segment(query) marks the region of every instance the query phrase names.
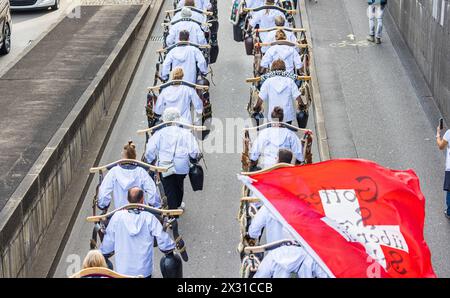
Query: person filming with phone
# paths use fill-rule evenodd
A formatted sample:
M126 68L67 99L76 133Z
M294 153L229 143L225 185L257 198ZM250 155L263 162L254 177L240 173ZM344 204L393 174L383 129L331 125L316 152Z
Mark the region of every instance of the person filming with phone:
M442 150L446 149L446 160L445 173L444 186L443 188L446 193L446 207L444 211L445 216L450 220L450 155L450 130L446 131L443 137L441 137L441 132L443 129L443 119L441 118L439 122L439 126L437 128L436 138L439 149Z

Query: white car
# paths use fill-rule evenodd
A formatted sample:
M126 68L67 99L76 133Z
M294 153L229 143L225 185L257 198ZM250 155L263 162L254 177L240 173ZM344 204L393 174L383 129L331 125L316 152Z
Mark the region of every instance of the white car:
M11 10L30 10L41 9L45 9L52 8L50 9L55 10L59 9L60 1L61 0L10 0L10 4Z

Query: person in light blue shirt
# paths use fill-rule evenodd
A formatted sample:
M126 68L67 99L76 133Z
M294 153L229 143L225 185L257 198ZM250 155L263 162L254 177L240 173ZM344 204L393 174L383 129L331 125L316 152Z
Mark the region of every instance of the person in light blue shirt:
M161 206L161 200L155 184L147 171L140 167L135 165L129 165L125 164L113 167L105 176L100 186L99 191L97 206L103 210L109 207L112 199L114 200L114 207L116 209L128 204L127 197L128 190L133 187L138 187L144 190L145 194L145 204L158 208ZM130 141L124 147L122 155L124 159L136 160L136 154L135 144Z
M190 158L197 161L201 155L197 141L190 129L177 126L168 126L158 130L152 135L148 141L145 156L148 162L152 162L156 161L159 166L173 165L174 173L165 177L161 177L168 203L169 209L176 209L182 206L184 190L184 179L189 172L190 164ZM164 110L162 117L164 122L175 121L180 121L180 112L176 107L171 107Z
M184 30L188 30L190 37L190 41L195 44L206 45L207 43L204 32L199 24L190 20L183 20L171 26L169 30L169 34L167 37L166 42L167 46L170 46L178 42L179 42L179 33ZM192 11L188 8L184 7L179 14L182 19L192 19Z
M103 255L109 255L114 252L115 264L115 271L123 275L151 277L153 270L153 254L154 238L156 238L159 249L164 253L171 253L175 248L175 243L166 232L164 232L161 224L155 216L148 212L143 211L137 210L122 210L115 213L112 217L108 225L100 250ZM131 188L128 193L128 203L144 203L144 195L143 190L136 188Z
M289 278L296 275L299 278L329 278L328 274L307 254L303 247L295 246L282 246L273 250L269 251L260 264L254 278Z

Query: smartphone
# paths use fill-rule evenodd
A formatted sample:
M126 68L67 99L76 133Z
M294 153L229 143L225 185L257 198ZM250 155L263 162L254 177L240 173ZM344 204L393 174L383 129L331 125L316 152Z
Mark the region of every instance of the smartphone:
M439 122L439 126L440 130L443 130L444 127L443 118L440 118Z

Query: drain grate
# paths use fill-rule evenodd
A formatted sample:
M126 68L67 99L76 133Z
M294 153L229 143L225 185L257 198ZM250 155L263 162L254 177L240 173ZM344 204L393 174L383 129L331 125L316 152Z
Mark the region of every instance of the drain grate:
M164 38L163 36L151 36L150 39L150 41L154 41L161 42L165 39Z

